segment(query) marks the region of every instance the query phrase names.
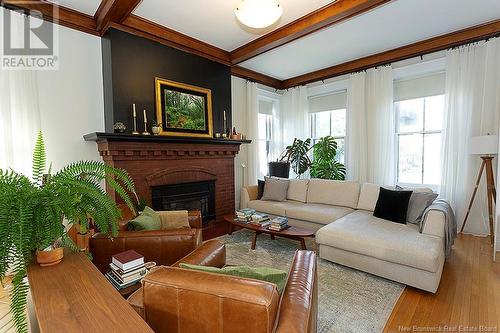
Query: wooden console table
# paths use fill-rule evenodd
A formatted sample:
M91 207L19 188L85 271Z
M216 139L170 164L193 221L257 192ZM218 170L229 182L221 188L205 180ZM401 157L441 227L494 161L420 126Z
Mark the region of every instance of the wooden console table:
M60 264L50 267L41 267L37 264L31 264L28 268L28 276L36 315L41 333L51 333L62 332L66 333L81 332L154 332L88 259L83 253L76 253L69 251L65 251L63 260Z

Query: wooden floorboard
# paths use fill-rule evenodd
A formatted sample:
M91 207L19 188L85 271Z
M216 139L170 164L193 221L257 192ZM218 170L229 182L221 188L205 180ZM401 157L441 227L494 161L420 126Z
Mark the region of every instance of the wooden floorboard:
M500 262L492 262L492 250L489 237L477 237L460 234L456 240L451 258L446 262L438 292L434 294L407 287L398 301L386 325L384 332L447 332L484 332L486 328L490 328L489 332L500 332Z

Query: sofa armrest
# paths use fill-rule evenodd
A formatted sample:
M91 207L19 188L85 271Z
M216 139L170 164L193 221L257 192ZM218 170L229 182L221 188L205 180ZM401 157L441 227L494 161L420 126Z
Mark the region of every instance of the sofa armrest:
M443 212L436 210L430 210L426 215L424 221L423 220L422 234L425 234L439 237L444 238L445 230L445 216Z
M317 328L318 300L317 265L316 254L312 251L296 251L289 273L288 281L282 296L279 313L279 321L277 325L276 333L301 333L316 332Z
M218 332L222 326L225 332L240 332L271 333L276 319L279 303L279 297L275 284L251 279L172 267L162 267L146 276L143 281L144 317L149 326L156 332Z
M213 239L204 243L199 247L189 254L182 258L172 265L174 267L178 267L180 263L184 263L188 264L216 267L221 268L226 265L226 249L225 244L217 240Z
M258 185L252 185L250 186L242 187L241 191L240 200L240 209L247 208L248 208L248 203L253 200L257 200L258 194Z
M171 265L191 252L201 244L201 229L178 229L176 230L131 231L122 231L115 237L111 239L106 234L100 233L93 235L89 242L89 246L93 259L94 265L103 273L108 271L112 255L131 249L136 251L145 257L145 261L154 261L159 265Z

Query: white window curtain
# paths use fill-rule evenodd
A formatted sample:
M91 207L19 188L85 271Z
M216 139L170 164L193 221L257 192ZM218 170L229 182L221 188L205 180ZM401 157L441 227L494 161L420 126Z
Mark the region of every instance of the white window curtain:
M283 138L283 145L286 146L292 144L295 138L304 139L309 138L309 119L308 104L309 106L307 89L304 85L299 87L291 88L284 93L282 100L282 109L281 116L282 114Z
M347 171L348 179L374 183L382 185L390 185L394 183L394 126L393 97L393 69L389 66L370 69L365 72L352 74L349 81L348 96L348 110L346 147L347 153Z
M0 168L3 169L11 168L16 171L26 175L31 176L31 166L32 152L37 134L40 129L40 120L36 72L28 70L14 70L12 71L0 70ZM18 38L23 36L23 22L26 18L20 14L12 12L12 26L18 30L11 33L12 38ZM0 7L0 15L3 15L4 9Z
M475 182L481 161L478 156L469 155L467 149L470 136L493 134L498 134L500 105L500 39L496 38L487 42L473 44L447 51L446 64L445 112L444 116L442 142L442 177L440 189L440 195L445 198L451 203L461 227ZM481 235L489 234L485 184L483 179L464 232Z
M247 183L249 185L256 185L259 177L259 161L258 122L259 104L257 88L257 83L247 81L247 121L248 137L253 141L248 147Z

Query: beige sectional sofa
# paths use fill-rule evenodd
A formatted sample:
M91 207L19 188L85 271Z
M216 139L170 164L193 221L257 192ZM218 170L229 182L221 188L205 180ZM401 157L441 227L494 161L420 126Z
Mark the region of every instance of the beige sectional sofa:
M312 180L291 180L286 201L281 202L257 200L257 186L250 186L242 189L241 198L241 208L250 208L273 215L287 216L290 224L316 230L316 241L319 247L319 256L324 259L380 276L431 292L437 292L445 259L444 246L444 235L445 219L444 214L438 211L430 211L423 223L423 229L421 233L417 224L400 224L374 217L373 213L378 197L380 186L368 183L362 184L352 181Z

